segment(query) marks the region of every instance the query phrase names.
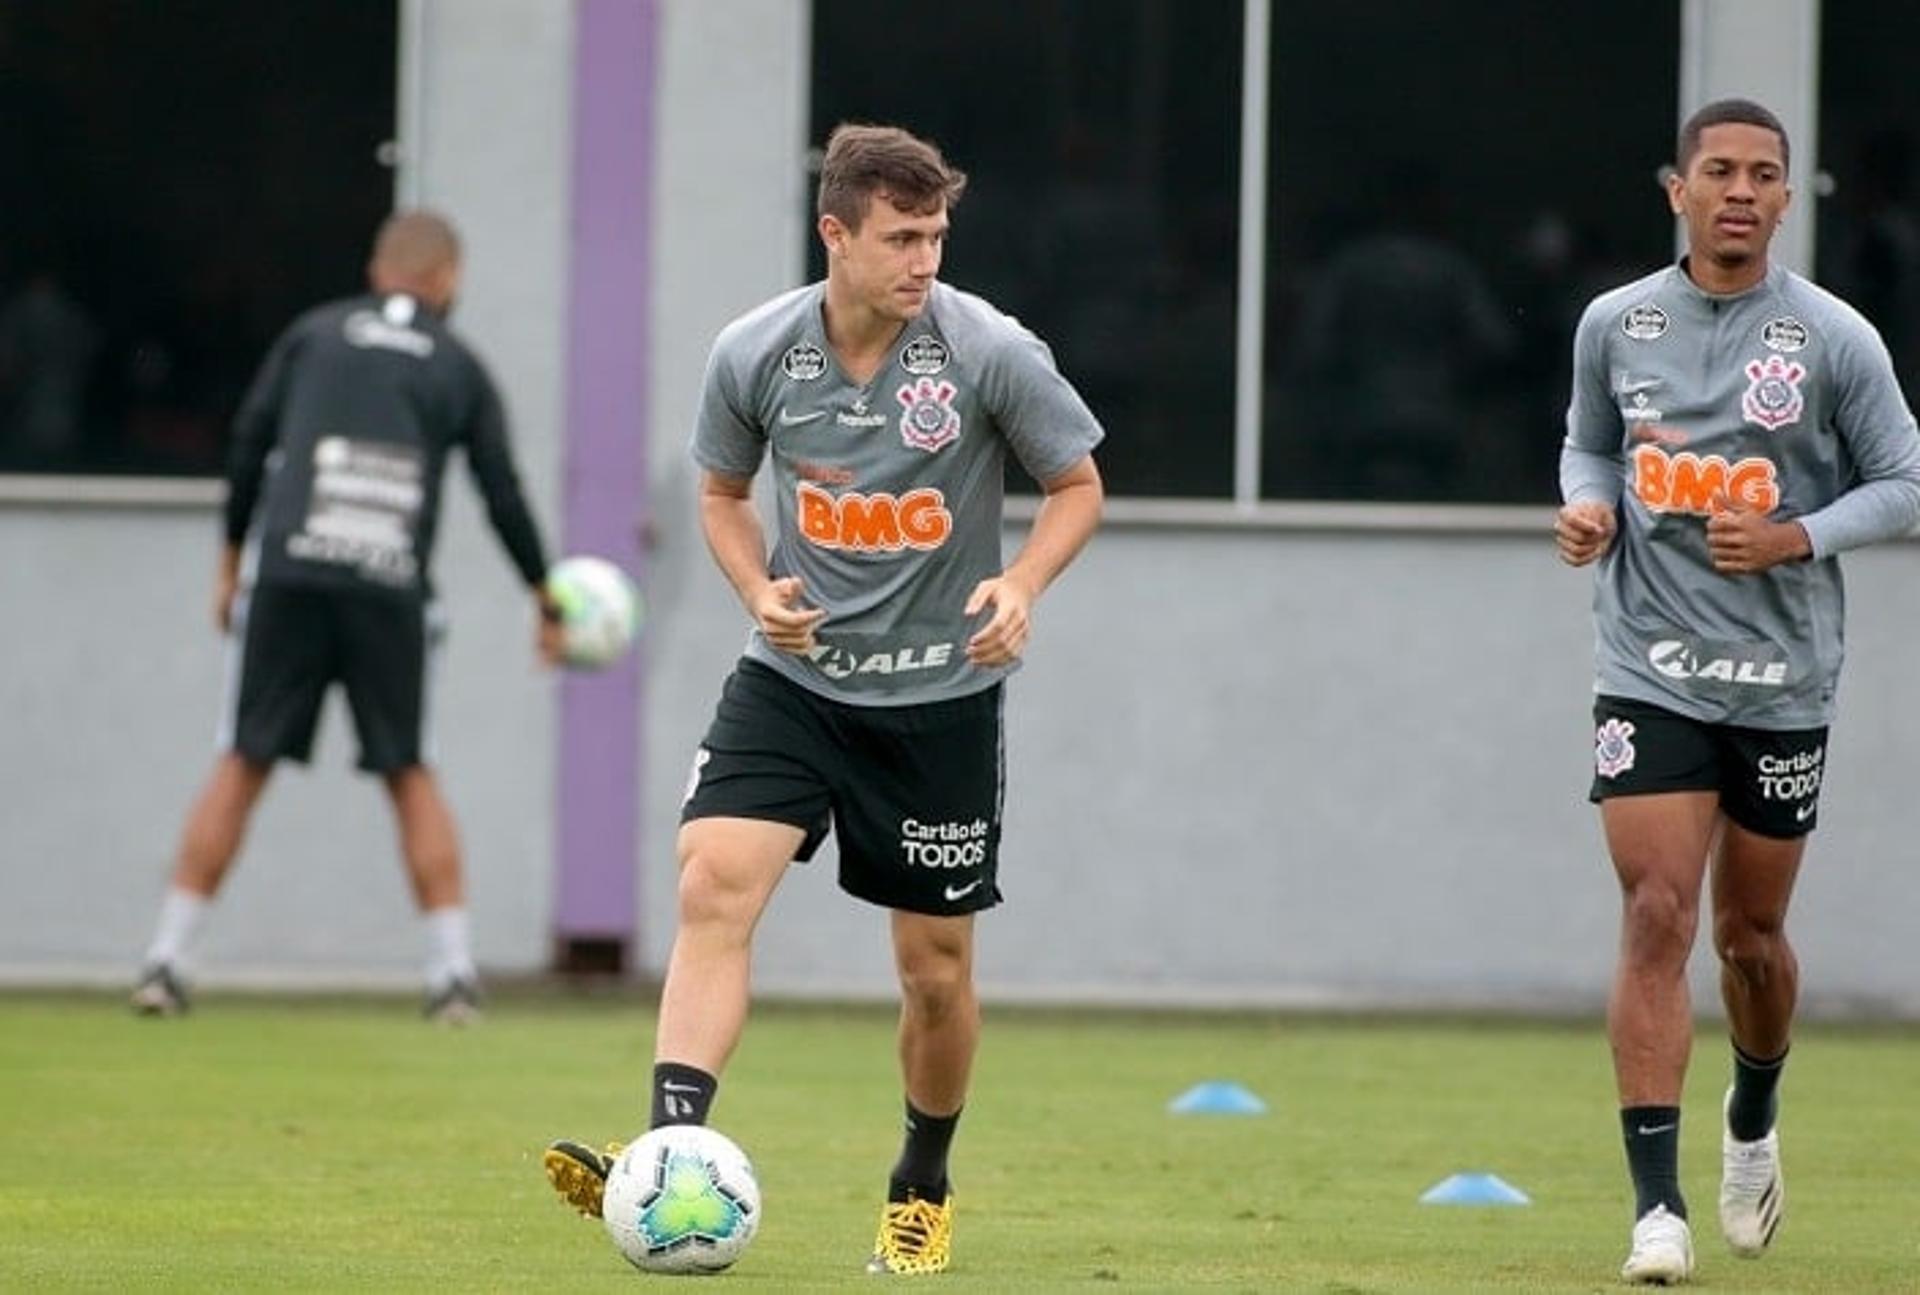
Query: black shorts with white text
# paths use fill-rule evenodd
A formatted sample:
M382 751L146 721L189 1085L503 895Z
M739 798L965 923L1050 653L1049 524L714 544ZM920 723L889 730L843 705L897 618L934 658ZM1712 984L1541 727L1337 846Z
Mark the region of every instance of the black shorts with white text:
M1649 703L1602 695L1594 703L1595 775L1588 798L1596 803L1611 797L1677 791L1712 791L1718 793L1722 810L1737 824L1760 835L1786 840L1805 836L1815 828L1829 729L1768 730L1698 721Z
M956 699L896 707L851 705L820 697L759 663L743 658L728 679L695 763L682 808L682 823L708 817L740 817L788 823L806 833L795 858L808 861L832 828L838 839L840 885L849 894L886 908L950 916L982 910L1001 902L997 871L1004 775L1002 685Z

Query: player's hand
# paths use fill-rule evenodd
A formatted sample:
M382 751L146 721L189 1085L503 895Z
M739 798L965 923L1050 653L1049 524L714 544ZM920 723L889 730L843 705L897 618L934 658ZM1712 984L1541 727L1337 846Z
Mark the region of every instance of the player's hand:
M1558 553L1563 561L1574 567L1586 565L1604 555L1615 537L1617 525L1614 506L1597 500L1583 500L1564 505L1558 511L1554 531Z
M543 664L551 668L563 663L565 652L565 637L560 608L543 586L534 590L537 614L536 623L536 653Z
M964 607L964 614L972 618L991 605L993 613L989 620L969 638L966 648L967 658L975 665L991 667L1008 665L1019 658L1030 636L1031 628L1030 614L1033 596L1022 584L1004 575L983 580L976 585Z
M1717 571L1726 574L1746 574L1762 572L1776 565L1802 559L1811 555L1811 541L1798 521L1773 521L1761 512L1736 503L1722 491L1711 500L1712 511L1705 525L1710 560Z
M747 604L750 614L770 644L781 651L797 654L809 653L815 645L814 631L826 615L825 609L805 607L799 603L804 587L801 577L788 576L766 582Z
M232 609L237 595L238 581L235 575L222 571L216 579L213 603L213 616L216 627L223 635L232 631Z

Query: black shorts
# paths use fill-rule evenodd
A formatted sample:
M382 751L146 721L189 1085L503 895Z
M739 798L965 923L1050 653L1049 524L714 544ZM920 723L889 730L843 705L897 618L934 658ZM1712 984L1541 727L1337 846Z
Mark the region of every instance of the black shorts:
M1725 815L1743 828L1769 838L1790 839L1805 836L1815 828L1828 729L1768 730L1696 721L1652 704L1603 695L1594 703L1596 773L1588 798L1596 803L1613 796L1696 790L1717 791Z
M238 656L237 673L230 669L219 744L260 765L283 759L308 761L326 690L336 681L344 685L360 744L359 768L386 774L424 762L426 673L431 650L440 637L432 609L418 600L313 587L267 584L257 585L236 601L233 637Z
M680 818L737 817L789 823L807 834L795 858L808 861L832 827L838 834L841 888L856 897L887 908L947 916L981 910L1001 902L996 875L1004 776L1001 684L959 699L897 707L854 706L822 698L758 662L742 659L725 684L712 724L696 757Z

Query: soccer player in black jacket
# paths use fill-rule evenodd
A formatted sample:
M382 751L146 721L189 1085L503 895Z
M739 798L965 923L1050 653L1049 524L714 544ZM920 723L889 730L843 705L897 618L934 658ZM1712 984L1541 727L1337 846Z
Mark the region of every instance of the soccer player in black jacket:
M142 1014L171 1015L187 1008L180 968L209 905L238 851L247 823L277 759L308 760L323 697L334 681L344 685L360 743L360 767L381 777L394 807L402 853L428 935L427 1015L458 1024L474 1017L479 1005L455 823L430 769L425 694L440 623L429 574L442 478L451 451L462 448L492 524L539 609L537 650L551 663L560 639L542 588L547 560L518 478L501 401L483 366L445 323L461 279L460 245L451 224L431 211L405 211L388 218L376 236L369 272L371 293L318 306L297 318L270 349L236 417L214 617L231 645L216 764L187 818L168 891L131 1005Z

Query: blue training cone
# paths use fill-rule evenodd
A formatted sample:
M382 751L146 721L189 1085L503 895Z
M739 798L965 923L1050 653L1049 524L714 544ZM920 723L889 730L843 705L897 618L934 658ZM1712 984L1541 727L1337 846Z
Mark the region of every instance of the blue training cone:
M1420 1197L1420 1202L1426 1204L1492 1206L1523 1206L1532 1203L1527 1195L1492 1173L1457 1173L1445 1179L1431 1188Z
M1246 1115L1265 1114L1268 1109L1266 1103L1242 1085L1228 1081L1210 1081L1197 1084L1171 1101L1168 1108L1174 1114Z

